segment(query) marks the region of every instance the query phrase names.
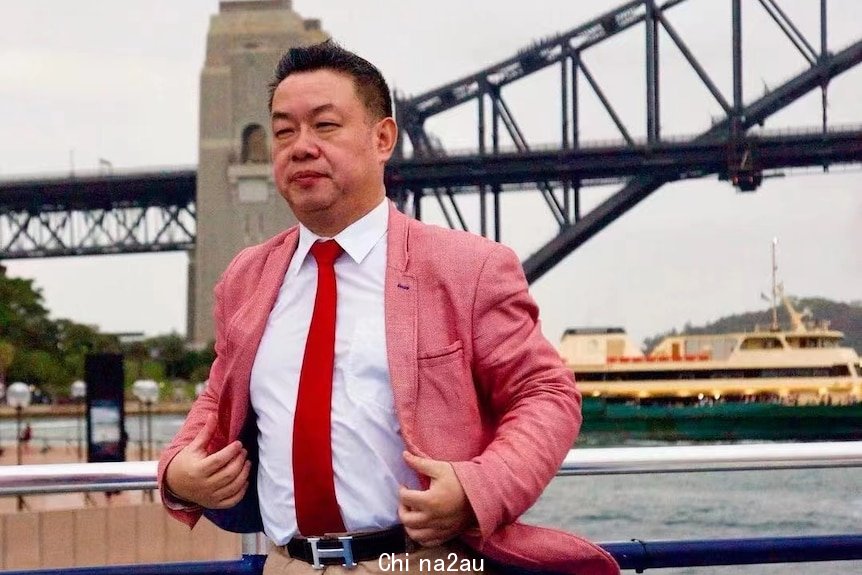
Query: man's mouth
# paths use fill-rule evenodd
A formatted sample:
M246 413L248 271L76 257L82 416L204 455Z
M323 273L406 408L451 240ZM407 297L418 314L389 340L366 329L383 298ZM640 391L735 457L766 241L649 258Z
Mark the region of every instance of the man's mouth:
M295 182L301 185L307 185L312 183L321 178L327 177L326 175L320 172L314 171L306 171L300 171L295 173L290 177L290 181Z

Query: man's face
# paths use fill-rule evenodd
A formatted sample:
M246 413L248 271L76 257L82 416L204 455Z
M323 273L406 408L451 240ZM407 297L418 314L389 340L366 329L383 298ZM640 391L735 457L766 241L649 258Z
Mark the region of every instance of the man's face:
M353 79L347 75L327 70L293 73L283 80L275 90L272 103L273 163L276 186L299 220L319 235L334 235L373 208L383 198L383 165L392 153L396 129L391 118L375 122L358 96Z

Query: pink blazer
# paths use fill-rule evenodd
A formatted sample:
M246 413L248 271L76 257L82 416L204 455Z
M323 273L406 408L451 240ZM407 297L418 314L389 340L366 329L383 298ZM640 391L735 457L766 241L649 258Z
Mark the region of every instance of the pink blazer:
M558 354L540 332L537 307L528 292L520 262L510 249L475 235L427 225L404 216L392 206L389 215L387 266L385 282L385 318L388 359L397 415L407 449L418 455L451 462L477 517L479 527L461 536L463 541L492 560L521 567L582 575L607 575L619 573L619 566L606 551L584 539L565 532L518 523L516 519L532 505L553 476L577 436L581 421L580 400L571 372L563 367ZM298 228L292 228L259 245L245 249L232 261L215 290L216 353L206 392L195 402L181 430L160 458L158 475L160 486L168 462L196 435L210 411L218 413L218 428L210 447L212 452L240 437L253 444L255 435L242 435L250 413L249 386L251 370L265 325L298 240ZM250 486L246 504L226 512L234 530L260 529L255 486ZM167 510L192 527L199 518L202 510ZM219 523L225 512L216 512L212 518Z

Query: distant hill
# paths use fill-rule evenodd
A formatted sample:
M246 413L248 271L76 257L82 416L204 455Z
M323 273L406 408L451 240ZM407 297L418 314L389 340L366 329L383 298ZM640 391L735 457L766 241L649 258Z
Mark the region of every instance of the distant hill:
M862 356L862 300L848 303L836 302L821 298L791 298L798 311L809 309L815 320L829 320L830 328L843 332L845 336L844 345L853 348ZM768 326L772 323L772 312L771 308L761 311L727 316L704 326L693 326L686 324L680 333L674 330L645 339L643 345L645 350L651 349L664 337L678 333L687 334L722 333L752 331L755 325ZM778 318L782 328L789 328L790 323L789 316L781 305L778 310Z

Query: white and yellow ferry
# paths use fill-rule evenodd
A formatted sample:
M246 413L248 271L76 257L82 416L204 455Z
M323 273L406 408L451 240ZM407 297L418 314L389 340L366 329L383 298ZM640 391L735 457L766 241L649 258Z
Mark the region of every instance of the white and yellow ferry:
M641 351L620 328L584 328L565 331L559 350L568 367L572 369L584 398L584 432L613 432L631 438L679 439L862 439L862 362L854 349L842 346L843 333L830 328L827 321L815 321L800 313L779 287L777 291L792 321L789 329L781 329L777 323L750 332L668 336L647 354Z

